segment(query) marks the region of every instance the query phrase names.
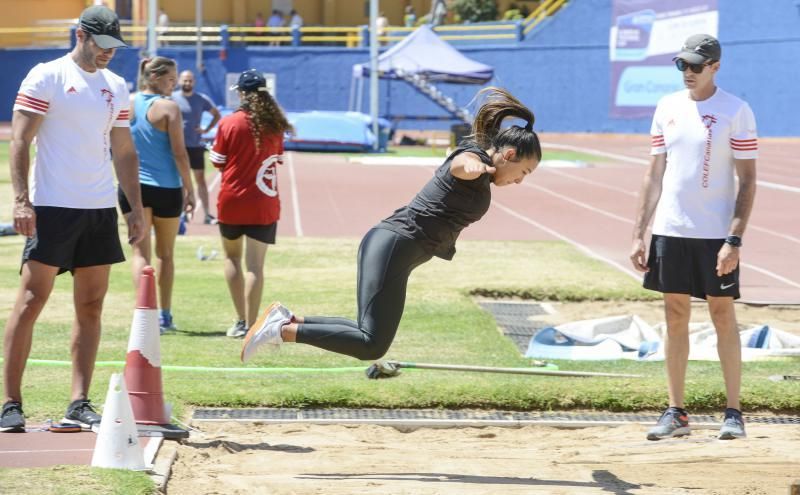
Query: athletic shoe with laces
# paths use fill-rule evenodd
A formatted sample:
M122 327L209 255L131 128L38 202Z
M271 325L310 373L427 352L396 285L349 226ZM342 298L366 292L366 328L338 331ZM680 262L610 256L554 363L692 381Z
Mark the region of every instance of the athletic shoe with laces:
M689 425L688 416L686 412L673 407L670 407L665 410L655 426L648 431L647 440L659 440L663 438L678 437L690 435L691 431Z
M270 350L278 350L283 341L281 334L282 327L294 320L294 315L285 307L278 302L273 302L264 312L261 316L248 331L244 339L241 355L241 361L245 362L251 358L262 346L267 345Z
M78 425L84 428L90 429L95 426L99 426L101 421L101 417L93 408L89 400L75 400L68 407L65 415L61 422L64 423Z
M2 413L0 416L0 432L13 433L20 433L25 432L25 423L24 414L20 402L10 401L4 404L2 408Z
M160 334L163 335L167 333L177 331L177 327L174 324L173 320L172 315L159 315L159 324Z
M248 330L245 320L239 320L226 331L226 336L236 338L241 338L246 335Z
M725 417L721 428L718 437L721 440L730 440L738 438L746 438L746 434L744 425L744 421L742 417L741 412L733 408L727 408L725 412Z
M206 214L204 218L204 222L202 223L207 224L214 225L218 224L218 219L213 216L209 214Z

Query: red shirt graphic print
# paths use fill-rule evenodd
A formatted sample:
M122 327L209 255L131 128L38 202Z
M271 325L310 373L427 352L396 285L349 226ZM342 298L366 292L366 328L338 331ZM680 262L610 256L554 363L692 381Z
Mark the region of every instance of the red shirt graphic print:
M216 137L210 153L211 163L221 170L221 179L220 190L217 201L218 218L221 223L232 225L267 225L277 222L280 216L280 203L277 173L277 166L283 162L283 135L273 134L263 136L259 148L256 147L246 112L238 111L220 120Z

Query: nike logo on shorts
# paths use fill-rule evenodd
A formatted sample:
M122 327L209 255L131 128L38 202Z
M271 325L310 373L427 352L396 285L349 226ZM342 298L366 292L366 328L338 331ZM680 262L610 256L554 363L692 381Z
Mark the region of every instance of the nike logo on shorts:
M721 290L725 290L735 285L735 281L734 283L726 284L721 284L720 287Z

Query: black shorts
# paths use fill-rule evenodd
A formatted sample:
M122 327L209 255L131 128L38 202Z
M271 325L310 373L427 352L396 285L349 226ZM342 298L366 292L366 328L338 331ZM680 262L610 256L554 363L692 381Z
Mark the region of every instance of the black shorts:
M231 240L235 240L243 235L268 244L275 244L277 226L277 222L267 225L237 225L218 223L220 234L226 239Z
M186 148L189 159L191 169L196 170L201 170L205 168L205 156L204 154L206 150L204 147L188 147Z
M92 209L82 209L42 206L36 206L36 234L26 240L22 255L22 264L29 260L37 261L46 265L59 267L59 274L79 268L117 263L125 260L119 237L117 222L118 218L116 208Z
M181 215L183 208L183 192L182 188L166 188L141 184L142 203L144 208L152 208L153 216L163 218L175 218ZM131 208L127 200L121 187L118 190L118 199L121 211L124 215L130 212Z
M645 273L643 287L664 293L688 294L706 300L706 296L739 298L739 266L732 272L721 277L716 274L717 255L724 243L724 239L699 239L652 235L648 260L649 272Z

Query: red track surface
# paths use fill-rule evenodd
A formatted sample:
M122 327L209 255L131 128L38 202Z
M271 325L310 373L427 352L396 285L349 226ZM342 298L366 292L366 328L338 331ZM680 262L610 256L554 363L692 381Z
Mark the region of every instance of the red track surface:
M493 205L485 218L462 233L462 239L501 240L565 240L639 279L628 261L632 226L638 193L648 157L649 137L641 135L544 135L545 159L549 145L609 154L606 160L585 168L540 168L522 185L494 189ZM408 201L430 177L434 167L362 165L350 163L343 156L308 153L291 153L279 174L283 209L278 236L339 236L360 237L374 224ZM756 203L745 238L742 253L742 295L745 302L800 303L800 224L796 211L800 201L800 174L796 174L796 157L800 152L800 139L762 139L758 165L759 185ZM194 234L216 233L215 227L192 224L189 231Z

